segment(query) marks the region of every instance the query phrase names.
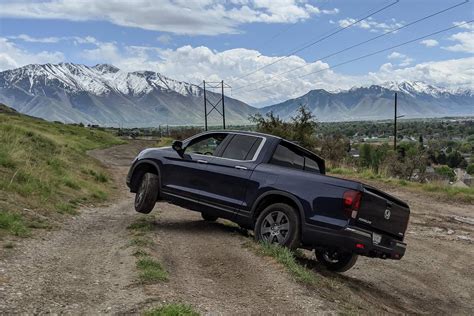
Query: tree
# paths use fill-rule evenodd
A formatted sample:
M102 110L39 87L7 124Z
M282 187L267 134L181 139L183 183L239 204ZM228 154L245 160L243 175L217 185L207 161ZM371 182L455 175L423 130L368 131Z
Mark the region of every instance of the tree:
M457 151L453 151L447 156L447 160L446 162L449 167L453 168L457 168L461 164L464 159L461 154Z
M323 136L320 141L321 153L322 156L330 161L335 165L339 165L347 156L347 155L350 150L350 143L348 138L339 133L335 134Z
M466 169L466 172L471 175L474 175L474 164L469 164Z

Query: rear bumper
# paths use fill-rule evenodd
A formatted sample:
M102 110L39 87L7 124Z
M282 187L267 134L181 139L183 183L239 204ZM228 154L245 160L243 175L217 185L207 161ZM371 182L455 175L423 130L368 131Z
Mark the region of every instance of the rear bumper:
M342 229L332 229L324 227L314 226L304 228L303 237L303 243L315 247L329 247L341 249L361 255L371 257L386 259L392 259L399 260L404 256L406 248L406 244L390 237L386 235L382 235L382 240L378 243L374 242L373 237L373 232L349 226Z

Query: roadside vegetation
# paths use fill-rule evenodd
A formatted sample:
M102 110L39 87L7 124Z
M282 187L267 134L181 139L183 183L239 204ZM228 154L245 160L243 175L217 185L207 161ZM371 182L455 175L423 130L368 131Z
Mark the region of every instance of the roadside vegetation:
M49 122L19 114L6 106L0 104L0 239L3 235L28 236L33 228L50 228L59 214L75 214L78 207L84 204L95 203L105 201L114 186L110 182L110 175L97 161L87 155L88 150L105 147L121 143L120 139L107 132L82 127Z
M172 304L168 304L160 307L149 310L144 313L144 316L199 316L200 314L193 309L190 305L173 303Z
M373 135L390 135L390 123L358 122L330 123L318 123L316 119L306 107L301 106L295 116L289 121L284 121L270 112L265 116L258 114L251 117L257 131L275 135L292 140L320 155L326 159L327 173L357 180L368 180L422 191L444 200L470 203L474 202L474 190L473 183L466 180L474 171L473 159L474 149L474 122L469 120L457 122L440 122L436 121L420 122L405 122L399 126L399 143L395 151L389 137L378 138ZM437 134L437 138L430 136Z
M346 283L351 281L343 275L328 271L323 267L313 258L308 258L307 254L300 250L293 251L275 244L263 243L258 243L250 239L242 245L251 250L259 256L272 258L279 264L283 266L294 279L299 283L308 287L309 290L318 292L321 296L330 302L336 303L336 307L341 314L355 314L366 313L370 310L357 297L357 293L353 293Z
M138 218L135 222L128 226L131 234L131 245L135 248L134 255L136 258L136 265L139 275L138 275L140 283L147 284L168 280L168 274L160 262L151 256L153 244L151 240L150 232L153 230L155 218L152 214Z

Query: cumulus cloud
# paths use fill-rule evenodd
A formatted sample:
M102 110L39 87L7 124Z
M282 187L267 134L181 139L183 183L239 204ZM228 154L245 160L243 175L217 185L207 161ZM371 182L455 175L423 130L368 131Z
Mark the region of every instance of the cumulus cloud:
M457 42L457 44L441 47L444 49L455 52L474 53L474 23L466 23L464 20L459 22L454 22L453 24L466 31L461 32L453 34L448 39L454 42Z
M386 32L394 30L399 28L403 26L403 23L399 22L395 19L391 19L385 22L378 22L371 17L367 19L359 22L353 25L359 28L368 30L372 32L377 32L381 31ZM347 19L342 19L338 21L339 27L347 27L356 22L359 19L351 18L345 18Z
M148 70L157 71L172 78L196 84L201 84L202 80L219 81L223 79L233 87L232 96L255 106L259 106L271 104L299 96L311 90L320 88L330 90L345 89L366 84L376 84L393 80L417 80L449 88L473 88L472 77L474 73L472 69L474 58L457 59L438 62L423 63L409 67L414 60L404 54L397 52L391 54L395 64L389 63L382 65L378 71L358 76L351 76L336 72L330 68L330 64L319 61L309 63L297 56L292 56L272 65L244 78L241 77L281 58L261 55L258 51L240 48L218 52L203 46L198 47L186 46L175 49L164 49L153 47L145 47L131 46L121 49L114 44L115 48L99 49L89 56L94 63L109 62L125 70ZM314 71L314 75L299 77ZM290 72L281 76L274 74ZM295 71L290 71L299 67L303 67Z
M406 55L395 51L388 55L387 58L393 60L397 60L399 61L398 66L403 67L409 66L414 60L414 59L409 57Z
M194 47L188 45L173 49L143 46L123 46L114 42L101 42L92 37L80 38L93 47L80 51L81 57L89 61L91 65L98 63L109 63L127 71L147 70L159 72L171 78L196 84L201 84L202 80L217 81L224 80L233 87L232 96L255 106L269 105L302 95L313 89L325 89L329 90L346 89L356 86L382 83L388 81L414 80L449 88L474 88L473 78L474 74L474 57L432 62L421 63L410 67L406 60L408 56L399 52L390 53L390 62L382 65L377 71L362 75L349 75L337 72L327 63L319 61L309 63L300 57L292 56L243 78L243 76L275 61L282 57L266 56L255 50L240 48L221 51L216 51L204 46ZM19 48L12 42L0 38L0 69L15 68L31 63L59 62L64 60L64 56L57 52L30 53ZM275 74L287 72L279 77ZM313 75L303 76L313 71Z
M322 10L304 0L239 0L235 1L217 0L197 0L193 1L173 0L150 1L146 0L110 0L106 1L84 0L80 1L72 0L19 0L2 4L0 16L41 19L62 19L76 21L96 20L107 21L121 26L136 27L149 30L162 31L179 34L204 35L214 35L226 33L237 33L239 24L258 22L268 23L293 23L310 18L312 15L337 13L338 9Z
M421 43L421 44L427 47L434 47L439 45L439 42L437 40L431 39L426 39L419 42Z
M5 70L20 67L27 64L40 63L56 63L64 61L64 55L60 52L55 51L55 52L42 51L37 53L34 53L23 50L16 45L7 38L0 37L0 70Z

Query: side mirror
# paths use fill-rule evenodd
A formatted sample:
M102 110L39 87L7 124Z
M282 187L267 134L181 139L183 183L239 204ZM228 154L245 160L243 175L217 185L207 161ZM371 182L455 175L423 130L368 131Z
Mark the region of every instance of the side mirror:
M175 150L182 158L184 154L183 143L183 142L178 140L174 140L176 141L173 141L172 146L173 150Z

